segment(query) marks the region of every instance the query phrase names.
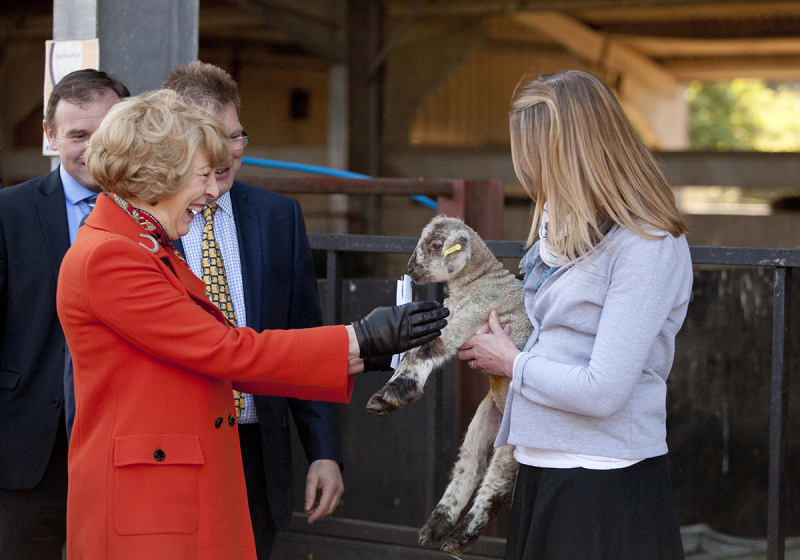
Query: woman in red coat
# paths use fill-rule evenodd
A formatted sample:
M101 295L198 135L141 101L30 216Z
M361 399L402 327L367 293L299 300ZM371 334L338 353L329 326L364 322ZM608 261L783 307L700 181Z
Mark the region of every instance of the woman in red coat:
M249 328L233 328L206 296L204 283L195 276L169 242L187 233L193 213L218 196L213 170L229 158L227 135L205 111L185 105L175 93L162 91L123 101L112 109L90 141L85 165L105 191L62 263L56 304L74 362L76 411L69 454L68 534L67 553L71 560L166 558L256 560L239 447L232 387L251 393L347 402L352 392L352 375L363 368L361 357L394 352L437 337L447 311L425 302L397 308L380 308L353 325L258 333Z

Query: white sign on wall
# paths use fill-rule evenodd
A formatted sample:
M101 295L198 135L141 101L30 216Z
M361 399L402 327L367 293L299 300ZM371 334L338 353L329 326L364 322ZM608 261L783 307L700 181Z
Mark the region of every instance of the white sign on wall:
M99 39L90 40L82 40L46 41L46 58L44 82L44 114L46 114L49 96L56 84L66 75L73 71L90 68L99 69ZM58 156L58 152L50 149L46 136L43 133L43 156Z

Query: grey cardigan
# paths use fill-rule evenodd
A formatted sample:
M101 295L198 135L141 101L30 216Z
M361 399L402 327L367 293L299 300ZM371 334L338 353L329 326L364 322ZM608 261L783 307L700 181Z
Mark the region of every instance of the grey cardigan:
M528 447L625 459L642 459L666 454L666 381L673 363L675 338L685 318L690 297L693 277L689 248L684 236L677 238L663 232L651 232L665 237L649 240L621 226L612 227L604 243L578 265L560 267L538 290L534 288L548 269L539 256L538 243L532 247L519 265L527 272L524 284L525 305L534 329L516 364L502 422L495 446L510 444Z

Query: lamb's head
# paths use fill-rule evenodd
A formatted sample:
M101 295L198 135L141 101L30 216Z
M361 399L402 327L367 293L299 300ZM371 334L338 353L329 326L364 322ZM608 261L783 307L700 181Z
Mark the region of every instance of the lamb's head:
M416 283L421 284L432 282L447 282L454 278L464 267L472 256L472 246L474 231L464 224L462 220L445 216L436 216L427 225L422 232L421 237L408 263L408 274Z

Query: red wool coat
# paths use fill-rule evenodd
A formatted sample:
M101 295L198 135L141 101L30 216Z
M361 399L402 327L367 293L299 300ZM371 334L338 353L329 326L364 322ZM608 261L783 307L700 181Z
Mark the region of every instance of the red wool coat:
M67 552L69 560L218 559L256 560L232 398L232 385L250 393L347 402L352 392L352 376L348 376L348 337L344 326L257 333L250 328L228 329L221 313L205 296L204 285L172 251L159 246L154 254L152 238L108 197L102 195L61 265L56 303L74 364L76 414L69 453L69 483L67 525Z

